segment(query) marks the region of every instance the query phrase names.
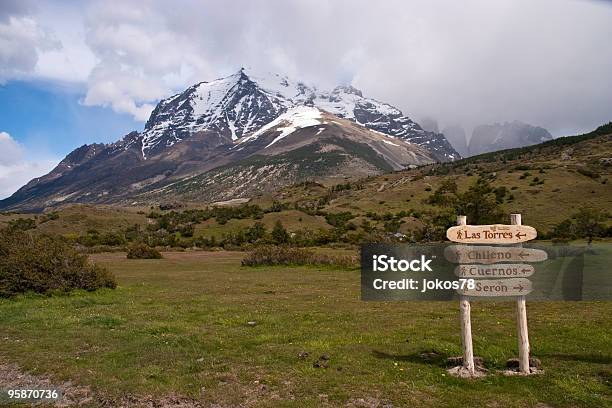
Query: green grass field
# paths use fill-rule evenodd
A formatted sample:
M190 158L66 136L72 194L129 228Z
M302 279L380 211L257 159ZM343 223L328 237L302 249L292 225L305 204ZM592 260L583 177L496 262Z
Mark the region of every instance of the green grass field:
M473 305L474 353L483 357L492 374L482 379L466 380L448 376L444 364L446 357L460 355L458 305L453 302L403 302L369 303L360 301L359 271L303 267L241 268L242 252L175 252L160 260L128 260L120 253L94 255L93 260L107 266L119 279L118 289L51 297L20 297L14 300L0 300L0 358L34 374L45 374L57 381L71 380L91 388L97 398L118 401L126 397L181 395L214 406L285 407L355 406L492 407L600 407L611 405L612 349L612 302L530 302L528 312L533 355L542 360L544 374L528 377L506 377L495 372L517 353L513 303L481 302ZM315 368L312 363L323 354L329 355L329 368ZM307 358L298 358L300 352L309 352Z

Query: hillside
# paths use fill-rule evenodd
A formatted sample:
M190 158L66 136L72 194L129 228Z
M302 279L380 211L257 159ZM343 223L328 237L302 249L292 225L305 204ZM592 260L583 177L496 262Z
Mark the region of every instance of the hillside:
M366 179L358 183L349 183L335 191L317 186L298 186L286 189L274 195L273 199L293 205L308 206L323 199L326 203L322 208L326 212L349 211L359 216L369 212L380 214L406 211L419 214L445 211L443 207L424 202L444 183L454 179L459 191L464 191L481 176L488 178L493 189L505 188L505 193L501 206L506 213L518 212L523 214L524 221L544 231L575 213L579 208L590 207L605 210L612 208L612 187L610 183L612 164L612 124L607 124L588 134L556 139L537 145L485 154L451 163L423 166L417 169L400 171ZM420 217L404 217L404 227L420 223Z
M208 213L188 213L193 210L204 208L195 189L188 183L173 186L175 190L186 189L185 196L192 194L193 199L180 202L166 196L161 211L154 207L156 214L170 216L164 222L173 225L161 227L166 233L179 232L179 241L188 246L190 237L220 240L229 235L241 234L261 221L269 232L279 219L287 230L302 237L308 236L322 243L335 241L353 243L388 237L395 232L406 235L406 239L423 240L423 232L454 222L454 209L445 205L443 197L449 194L439 187L456 184L458 193L467 191L479 178L486 179L502 213L520 212L524 222L537 228L545 238L555 225L569 218L581 208L592 208L606 211L612 208L612 190L609 179L612 167L612 124L607 124L588 134L552 140L538 145L485 154L451 163L430 165L363 178L357 181L331 181L325 184L309 181L278 189L275 193L261 192L248 199L227 203ZM42 232L55 232L71 236L86 235L89 229L99 233L117 232L123 234L138 223L140 230L158 228L160 218L146 218L153 208L135 206L125 210L118 207L64 206L57 209L57 218L50 220L47 214L38 216L38 229ZM222 186L224 174L221 170L212 180L196 178L189 183L219 182ZM6 222L25 215L8 214L0 217L0 222ZM305 164L309 162L308 155L303 151L298 151ZM251 159L251 171L256 173L257 159ZM284 177L281 172L274 177Z

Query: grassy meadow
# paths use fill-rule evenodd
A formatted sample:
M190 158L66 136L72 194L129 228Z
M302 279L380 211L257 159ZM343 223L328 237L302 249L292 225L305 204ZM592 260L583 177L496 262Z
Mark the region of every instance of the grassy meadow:
M122 401L128 396L162 398L168 395L181 395L208 406L289 407L351 406L356 407L600 407L612 405L612 302L532 302L527 305L533 356L541 358L544 374L528 377L506 377L498 373L517 352L513 303L480 302L473 305L472 318L475 354L483 357L491 375L473 381L448 376L445 366L446 357L460 355L458 305L454 302L361 302L359 271L311 267L241 267L242 252L196 252L166 252L162 260L127 260L124 253L106 253L91 255L92 260L109 268L118 277L118 289L51 297L25 296L0 301L0 360L19 364L23 370L90 387L96 397L89 405L97 407L98 401ZM330 360L321 360L327 367L315 367L313 363L325 354Z

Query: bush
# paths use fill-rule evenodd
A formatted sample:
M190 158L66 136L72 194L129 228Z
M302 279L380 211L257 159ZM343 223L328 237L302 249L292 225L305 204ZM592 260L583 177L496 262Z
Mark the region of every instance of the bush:
M345 228L348 222L356 216L350 212L341 212L339 213L329 213L325 214L325 218L328 224L338 228Z
M576 170L579 173L585 176L590 178L595 179L600 177L600 174L597 172L593 170L583 167L577 167Z
M307 249L283 246L262 246L249 253L242 261L243 266L264 266L283 265L325 265L349 268L358 266L358 262L357 257L347 256L332 256L321 254L317 254Z
M128 248L127 259L161 259L162 257L161 253L156 249L146 244L142 243L134 243Z
M36 222L34 219L30 218L19 218L8 222L10 231L25 231L36 228Z
M271 234L273 241L279 244L281 244L288 243L290 239L290 236L280 221L281 220L277 220L275 224Z
M0 297L11 297L17 294L31 292L46 294L57 292L68 292L75 289L81 289L92 291L102 287L115 288L116 284L114 276L104 268L90 263L85 255L80 254L65 240L58 236L37 236L23 231L6 229L0 231Z

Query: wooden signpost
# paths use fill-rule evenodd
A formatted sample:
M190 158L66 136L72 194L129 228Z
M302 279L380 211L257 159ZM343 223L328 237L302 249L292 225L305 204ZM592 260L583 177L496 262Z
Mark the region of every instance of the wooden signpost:
M521 373L528 374L530 373L530 365L529 361L530 353L530 347L528 333L526 306L526 302L525 295L522 295L517 298L517 328L519 351L519 370ZM511 224L516 225L522 225L522 219L521 214L511 214Z
M511 225L467 225L466 216L457 216L457 227L452 227L447 230L448 239L455 242L477 244L519 244L513 247L452 245L445 249L444 256L448 261L468 265L459 265L455 270L456 276L475 279L482 278L509 278L507 279L488 279L476 280L475 287L460 289L460 315L463 356L463 367L470 375L475 376L471 326L471 308L469 296L517 296L517 325L519 349L519 372L526 374L530 373L529 360L530 347L528 333L525 295L532 291L532 284L526 277L531 276L535 271L533 267L522 262L535 262L547 260L547 255L545 251L534 249L524 249L519 245L524 242L537 238L537 231L532 227L522 225L520 214L511 214ZM472 264L489 264L506 263L492 266L474 265ZM521 262L518 264L508 264L512 262Z
M475 246L459 245L451 245L445 248L444 253L445 259L450 262L463 264L466 263L491 264L505 262L540 262L547 259L547 254L544 250L516 247Z
M495 264L491 265L460 265L455 268L455 275L461 278L471 278L475 279L484 278L509 278L528 277L534 274L535 269L532 265L526 264Z

